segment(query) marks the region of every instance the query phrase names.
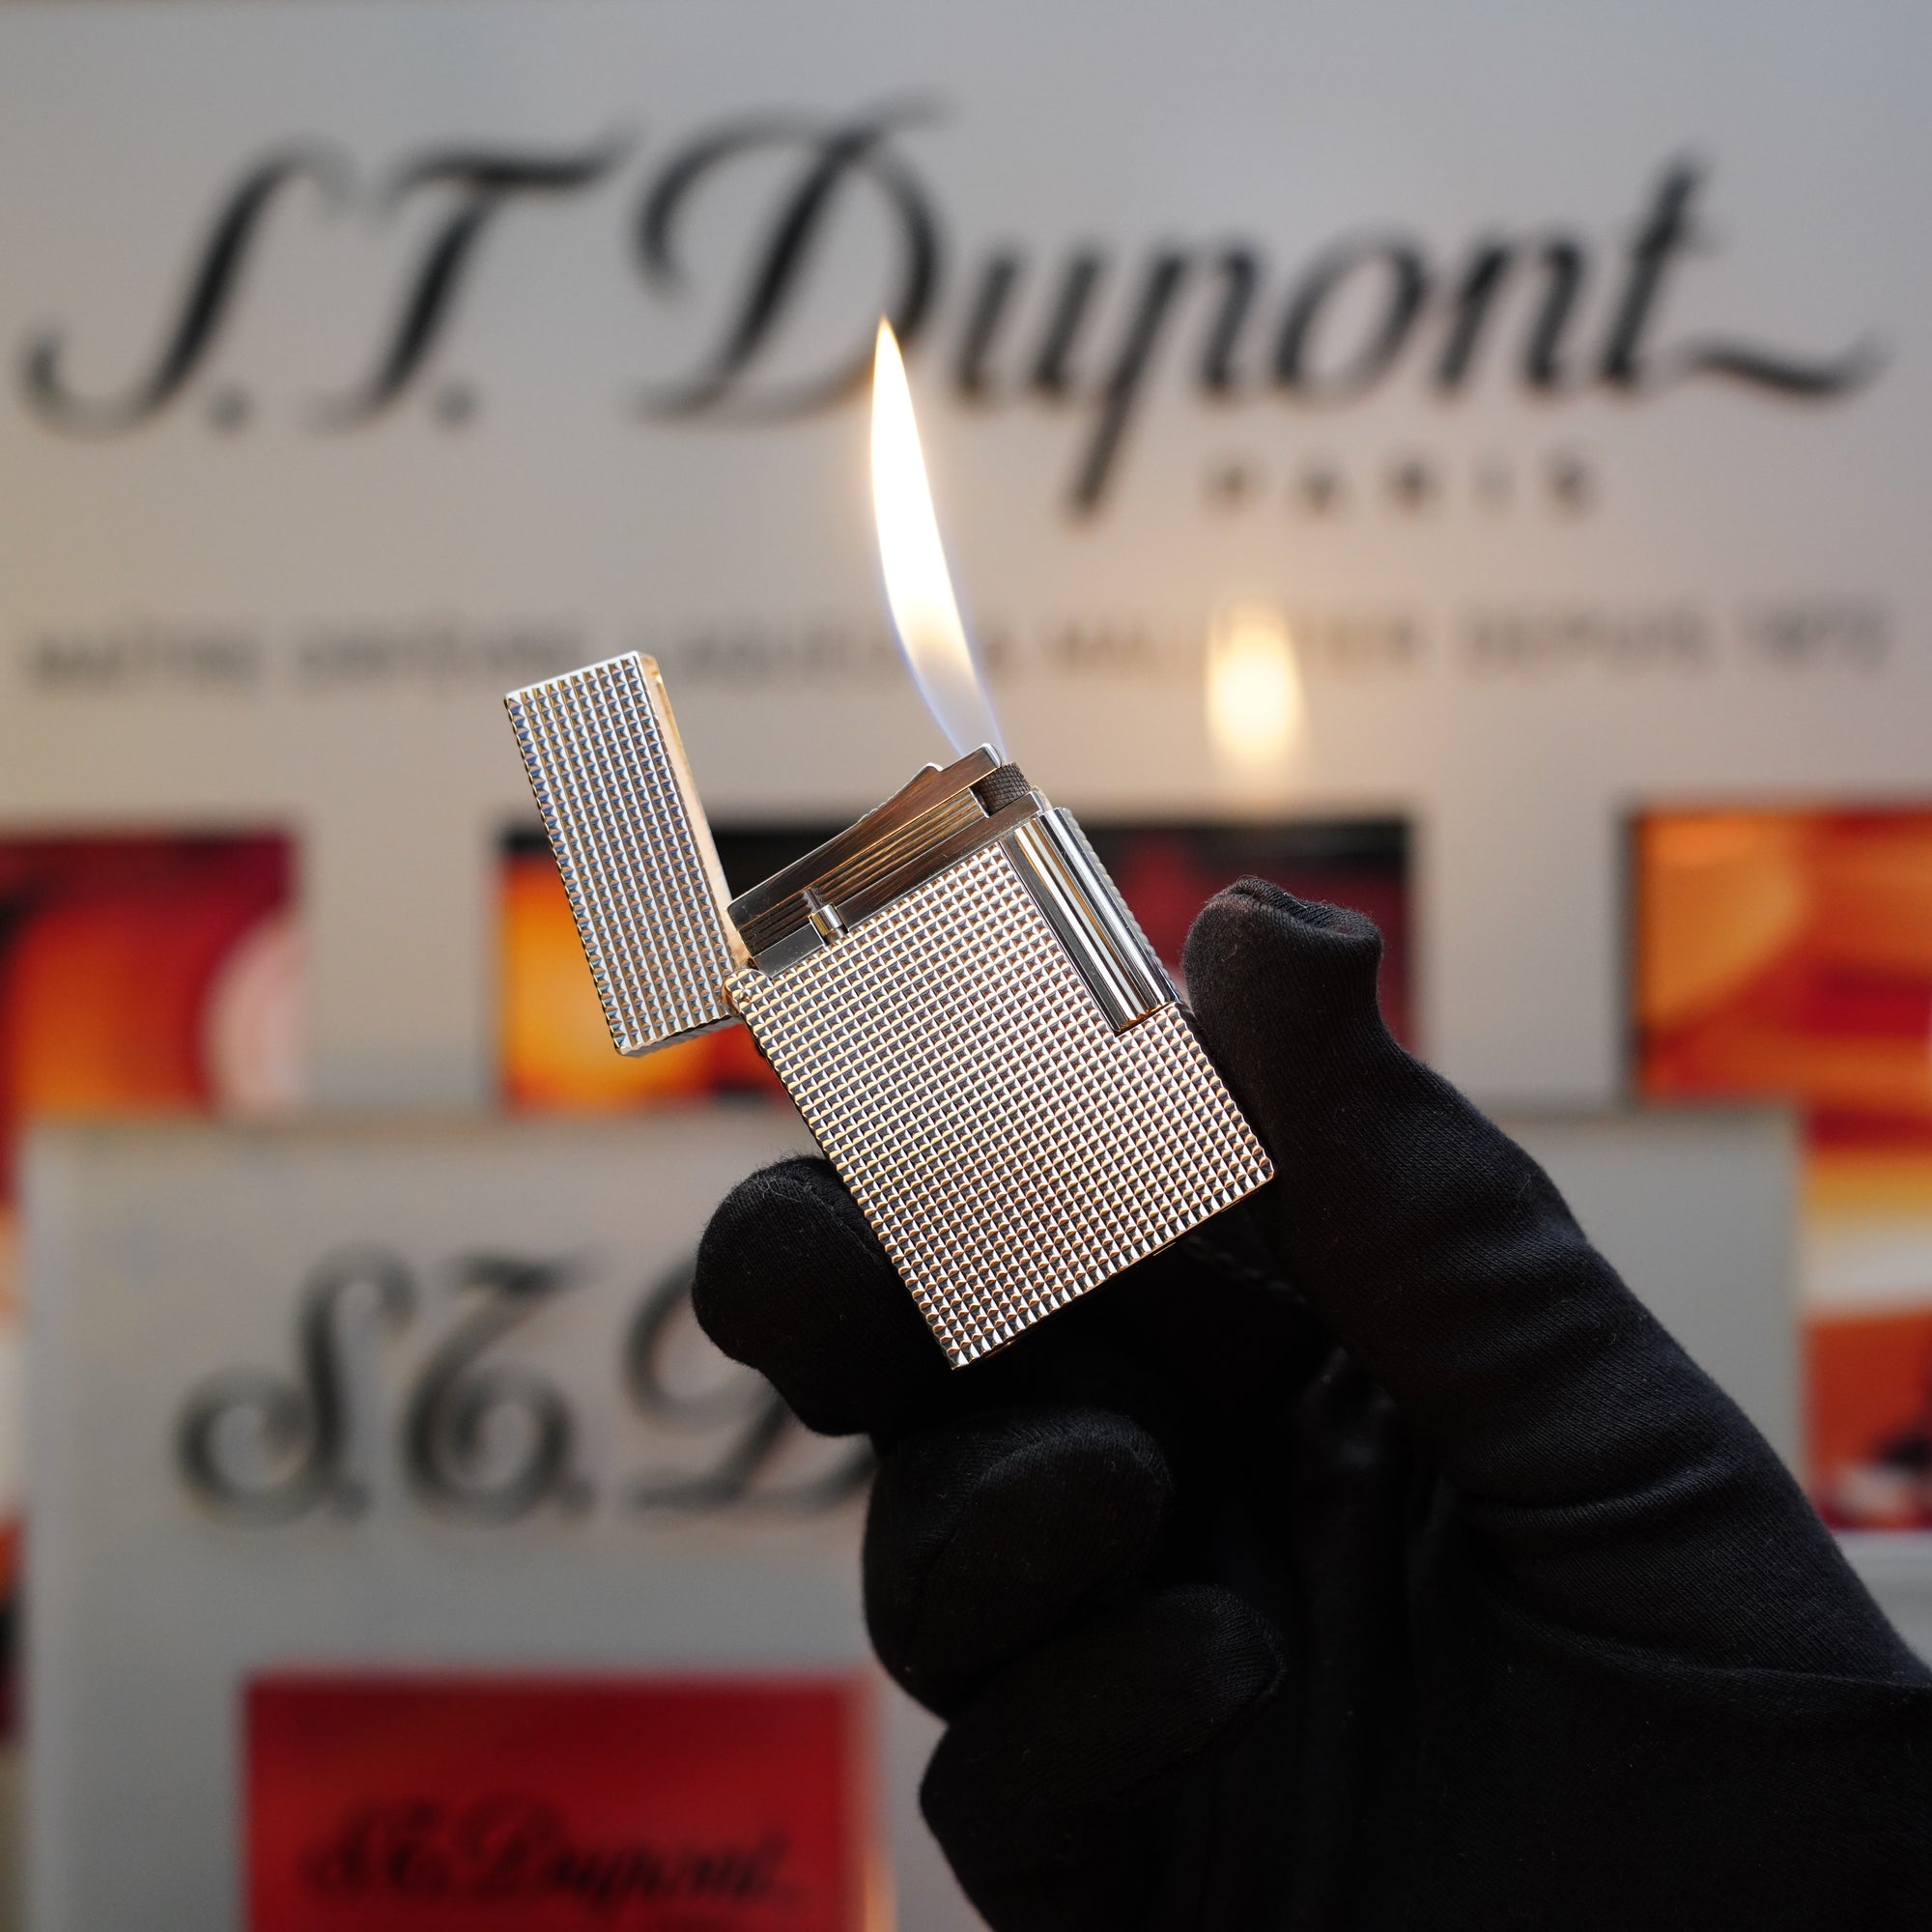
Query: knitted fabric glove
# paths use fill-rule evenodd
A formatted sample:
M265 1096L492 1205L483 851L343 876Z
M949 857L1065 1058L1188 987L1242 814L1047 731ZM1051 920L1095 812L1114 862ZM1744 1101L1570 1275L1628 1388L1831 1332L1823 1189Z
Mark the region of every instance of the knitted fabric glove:
M1532 1160L1385 1034L1375 1003L1379 939L1366 920L1248 880L1211 902L1189 936L1185 968L1201 1034L1278 1165L1273 1184L978 1366L951 1372L856 1207L824 1163L790 1160L745 1181L719 1209L700 1249L696 1303L715 1341L769 1377L811 1428L871 1435L882 1456L864 1546L867 1623L889 1673L950 1723L922 1787L925 1813L969 1895L998 1932L1266 1932L1266 1928L1918 1928L1932 1922L1932 1679L1887 1624L1769 1445L1615 1277Z

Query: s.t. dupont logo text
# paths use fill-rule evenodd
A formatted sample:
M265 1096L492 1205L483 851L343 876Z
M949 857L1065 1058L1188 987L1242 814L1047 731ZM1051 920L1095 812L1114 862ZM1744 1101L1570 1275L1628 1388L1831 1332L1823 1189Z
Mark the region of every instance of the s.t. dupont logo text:
M774 1830L749 1841L666 1842L641 1834L620 1841L601 1841L576 1833L558 1807L526 1794L501 1792L452 1805L436 1798L405 1798L357 1805L346 1813L330 1840L308 1847L299 1863L303 1885L315 1897L344 1909L388 1905L434 1918L440 1908L463 1905L493 1922L525 1923L533 1913L550 1921L574 1912L587 1924L676 1923L723 1928L797 1909L800 1894L786 1875L787 1838Z
M513 1343L582 1282L583 1265L569 1258L478 1252L425 1273L389 1247L372 1244L332 1249L310 1271L294 1304L292 1369L224 1369L190 1390L175 1420L173 1460L189 1494L215 1518L255 1527L289 1523L316 1512L357 1517L382 1494L398 1493L443 1517L481 1525L514 1525L539 1511L580 1515L603 1504L645 1515L810 1515L838 1508L866 1486L871 1469L868 1449L811 1459L804 1471L782 1467L802 1430L781 1398L762 1378L725 1366L707 1344L700 1351L727 1373L692 1386L666 1362L690 1347L690 1265L664 1272L631 1308L610 1377L581 1387L516 1361ZM686 1438L698 1461L629 1474L587 1466L586 1438L607 1436L624 1412L659 1435ZM425 1327L432 1333L400 1369L389 1346Z
M846 1932L864 1919L868 1722L862 1681L848 1674L526 1673L472 1668L457 1671L267 1671L251 1677L242 1695L247 1924L279 1932Z
M446 369L468 307L485 298L479 267L513 229L596 196L609 199L638 316L639 365L608 380L637 422L782 422L841 406L862 389L880 313L937 362L955 401L978 411L1037 411L1065 419L1072 442L1061 489L1068 512L1090 518L1122 486L1136 413L1161 383L1212 409L1331 412L1402 383L1440 405L1491 384L1554 405L1598 393L1647 401L1689 384L1721 382L1760 397L1815 406L1859 390L1884 366L1882 345L1854 322L1833 342L1789 341L1771 317L1695 332L1674 329L1668 310L1677 284L1710 270L1712 170L1694 157L1665 157L1611 230L1561 219L1520 231L1473 219L1462 235L1429 239L1392 218L1286 245L1213 230L1154 240L956 241L919 147L938 109L909 102L835 117L776 110L724 121L662 144L630 134L550 151L512 145L430 146L371 162L327 140L299 140L246 160L193 229L170 294L156 290L153 345L141 366L119 374L101 369L83 317L51 321L21 346L17 376L26 406L47 429L74 436L124 436L195 405L215 427L238 431L266 405L223 361L271 246L277 275L298 273L318 221L361 218L365 272L384 288L379 326L336 369L307 372L303 393L273 403L325 434L367 433L415 403L451 427L476 419L483 391ZM668 323L695 350L678 369L651 371L648 353Z

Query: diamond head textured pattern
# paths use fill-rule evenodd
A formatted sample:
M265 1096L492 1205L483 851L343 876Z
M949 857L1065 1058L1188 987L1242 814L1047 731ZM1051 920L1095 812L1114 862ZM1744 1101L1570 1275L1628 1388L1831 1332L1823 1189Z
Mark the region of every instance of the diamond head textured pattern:
M734 1016L724 986L735 964L719 919L699 830L678 785L676 760L638 657L631 653L509 695L505 701L613 1040L621 1053L636 1054L677 1035L728 1023Z
M729 980L730 997L884 1245L955 1366L990 1352L1058 1307L1174 1239L1270 1179L1271 1166L1177 1007L1169 1007L1116 1036L1000 845L993 845L920 887L823 951L778 976L743 971Z

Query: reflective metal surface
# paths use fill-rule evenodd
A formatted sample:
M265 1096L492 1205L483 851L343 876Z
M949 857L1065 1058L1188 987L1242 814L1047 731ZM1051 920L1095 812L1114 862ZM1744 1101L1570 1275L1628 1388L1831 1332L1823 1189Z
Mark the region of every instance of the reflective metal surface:
M1172 1240L1269 1179L1270 1162L1173 1003L1122 1033L1115 1030L1004 845L992 845L921 886L834 944L780 975L749 970L731 980L730 994L830 1159L859 1203L955 1367L990 1352L1068 1301Z
M746 956L724 912L726 889L655 663L632 653L509 694L504 699L615 1046L631 1056L733 1020L724 980Z
M741 1016L867 1216L955 1367L975 1360L1267 1180L1269 1161L1198 1043L1166 976L1069 813L1052 808L987 747L920 775L852 827L725 907L723 882L655 665L633 654L510 695L509 711L617 1047L632 1053Z
M1176 993L1163 968L1125 910L1069 812L1058 808L1016 829L1005 842L1009 859L1116 1031L1123 1031L1176 999Z

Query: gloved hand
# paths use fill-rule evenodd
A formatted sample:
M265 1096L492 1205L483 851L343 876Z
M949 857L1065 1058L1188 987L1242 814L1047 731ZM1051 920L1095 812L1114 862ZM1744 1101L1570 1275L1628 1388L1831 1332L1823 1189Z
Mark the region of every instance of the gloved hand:
M823 1163L786 1161L738 1187L706 1233L695 1286L699 1318L724 1350L766 1373L811 1428L871 1434L882 1455L864 1548L868 1626L890 1674L950 1722L922 1788L925 1813L972 1900L999 1932L1230 1928L1816 1928L1932 1925L1932 1679L1889 1627L1766 1442L1620 1284L1531 1160L1384 1033L1375 1005L1379 938L1365 919L1247 881L1210 903L1189 938L1185 967L1202 1035L1278 1164L1273 1185L975 1367L952 1372L853 1203Z

